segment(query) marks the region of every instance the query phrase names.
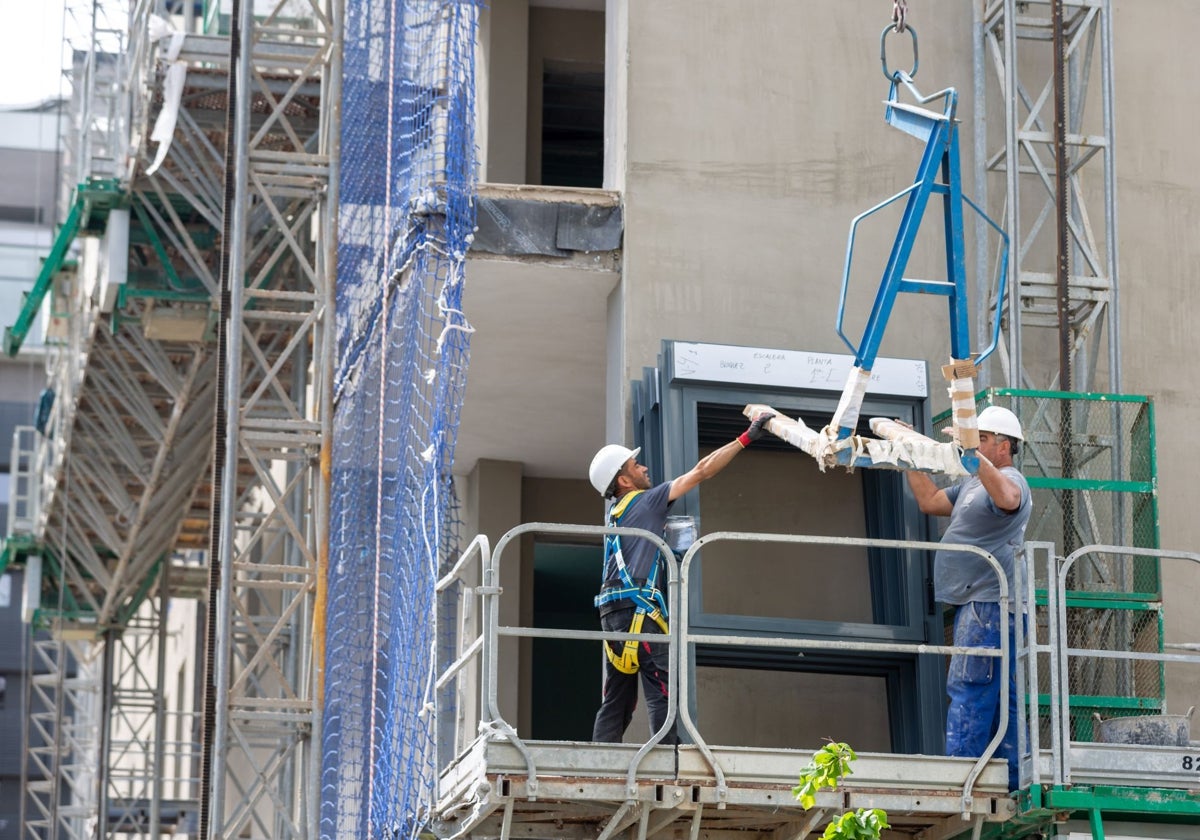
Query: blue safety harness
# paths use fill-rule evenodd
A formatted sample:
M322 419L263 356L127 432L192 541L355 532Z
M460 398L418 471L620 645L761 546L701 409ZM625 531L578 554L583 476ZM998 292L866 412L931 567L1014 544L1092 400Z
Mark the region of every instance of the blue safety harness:
M633 603L635 610L628 632L640 634L645 618L649 617L658 625L663 634L669 634L667 619L668 611L665 598L656 585L659 563L655 562L646 581L640 584L632 578L624 561L619 535L605 535L605 560L602 574L607 573L610 558L615 565L620 580L620 584L605 584L593 603L600 608L618 601L628 601ZM611 643L604 643L604 650L611 664L622 673L631 674L636 673L639 667L637 651L638 643L634 640L626 640L618 656ZM615 528L643 491L638 490L628 494L610 510L607 525Z
M669 615L664 594L657 588L656 583L660 564L655 562L645 583L639 584L632 578L624 561L620 535L606 535L605 540L605 555L604 570L608 570L610 558L614 563L620 580L620 585L605 585L593 603L598 607L620 600L631 600L638 611L648 615L657 610L664 619ZM632 508L633 504L644 491L639 490L629 494L610 510L607 524L611 527L617 526L625 514Z

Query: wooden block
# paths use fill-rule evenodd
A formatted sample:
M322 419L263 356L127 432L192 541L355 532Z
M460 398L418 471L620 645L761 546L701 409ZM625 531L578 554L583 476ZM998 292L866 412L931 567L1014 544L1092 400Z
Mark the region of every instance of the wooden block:
M951 381L958 379L972 379L976 377L978 370L975 364L970 360L951 360L951 364L942 366L941 370L945 379Z

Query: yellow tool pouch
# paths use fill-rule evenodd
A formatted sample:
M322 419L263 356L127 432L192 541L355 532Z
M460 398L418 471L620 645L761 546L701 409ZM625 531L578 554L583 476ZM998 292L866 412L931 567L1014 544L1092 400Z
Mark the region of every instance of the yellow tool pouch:
M636 674L639 668L638 653L638 640L630 639L624 642L619 656L613 651L613 643L605 642L604 649L611 664L619 671L626 674ZM647 614L639 610L634 615L629 629L630 633L636 634L641 633L644 620ZM669 634L669 625L657 609L648 614L650 618L656 622L664 634Z

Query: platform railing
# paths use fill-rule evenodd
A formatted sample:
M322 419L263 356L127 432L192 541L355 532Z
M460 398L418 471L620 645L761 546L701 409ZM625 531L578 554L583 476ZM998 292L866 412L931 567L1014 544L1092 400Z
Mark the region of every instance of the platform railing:
M725 769L699 729L690 709L689 681L681 673L682 652L695 644L764 648L929 655L973 655L1000 659L1000 673L1007 674L1013 653L1008 642L1011 597L1002 566L992 555L974 546L918 541L732 532L709 533L695 542L677 563L668 563L668 602L671 619L669 635L522 627L502 626L499 621L502 590L499 585L501 564L512 542L528 534L600 538L611 534L649 539L666 556L673 556L661 536L641 529L528 522L503 534L489 557L487 538L478 536L438 585L439 594L461 585L460 603L479 597L484 622L477 632L467 623L461 624L453 661L438 670L437 686L439 699L454 684L461 686L467 667L477 660L481 670L480 705L477 729L508 740L521 755L527 769L527 790L531 798L537 795L537 765L532 751L499 709L500 639L505 638L538 638L607 641L634 640L669 644L670 681L667 716L663 726L641 745L626 768L626 793L631 803L636 798L638 771L643 759L679 721L713 773L719 803L728 793ZM997 576L1001 592L1000 649L899 641L853 641L819 638L719 635L691 631L687 597L693 564L704 546L717 541L759 542L919 551L947 549L976 554L986 561ZM971 768L962 787L963 811L970 811L974 785L1003 738L1010 713L1007 690L1002 690L997 733ZM445 744L436 764L441 774L474 737L471 716L459 720L452 750ZM1021 614L1032 587L1018 571L1014 589ZM1016 649L1024 650L1023 622L1016 622ZM1025 674L1019 668L1018 696L1024 696ZM1017 710L1020 729L1026 728L1024 706ZM478 587L472 587L473 569L478 569Z
M1190 744L1187 715L1163 715L1161 705L1169 690L1171 669L1184 674L1188 687L1200 680L1200 644L1190 642L1161 644L1162 602L1148 602L1140 619L1116 603L1107 606L1103 597L1091 597L1079 602L1080 593L1067 590L1071 572L1082 560L1100 555L1147 559L1176 564L1200 564L1200 553L1097 544L1081 547L1058 562L1049 595L1057 637L1051 651L1056 678L1052 685L1052 700L1058 713L1053 717L1056 784L1071 785L1083 771L1108 777L1112 782L1137 774L1141 784L1193 788L1200 775L1200 758ZM1114 739L1097 737L1101 721L1080 712L1090 697L1100 694L1125 698L1131 726ZM1164 728L1179 727L1175 744L1159 735L1176 735ZM1068 609L1081 612L1069 621ZM1122 729L1119 716L1115 728Z
M973 553L986 561L998 577L1000 592L1000 649L907 642L856 641L789 637L769 637L695 633L690 630L688 599L684 599L676 626L672 626L672 637L682 646L697 644L781 649L798 651L823 650L863 653L903 653L983 656L1000 659L1000 674L1007 675L1012 652L1009 647L1010 597L1003 567L991 554L974 546L920 541L734 532L716 532L701 537L690 547L681 560L681 582L686 589L690 580L692 564L703 546L720 541L798 544L902 550L946 550ZM677 680L672 672L673 691L678 690L681 721L716 777L718 801L723 801L727 793L724 771L717 757L705 741L691 714L687 680ZM1003 739L1009 718L1007 678L1002 676L1000 709L996 733L967 775L962 790L964 814L971 810L972 791L977 780ZM1021 622L1017 622L1017 646L1021 645Z
M436 582L436 607L439 638L435 653L439 660L434 665L437 676L434 688L437 705L438 730L435 734L435 767L440 774L465 748L475 736L480 719L477 708L472 715L464 708L474 693L469 682L472 664L478 664L482 653L484 637L479 615L480 583L490 562L491 550L487 535L480 534L475 537L450 570ZM442 637L449 622L455 625L448 644Z

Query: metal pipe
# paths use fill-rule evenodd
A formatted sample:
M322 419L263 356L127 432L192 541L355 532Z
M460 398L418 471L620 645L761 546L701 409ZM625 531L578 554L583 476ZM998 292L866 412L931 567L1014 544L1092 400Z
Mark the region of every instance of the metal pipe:
M232 117L231 136L227 134L225 223L227 227L227 255L222 294L227 305L225 323L227 338L226 390L224 407L226 427L218 554L210 563L226 572L220 576L220 591L215 595L217 627L225 629L225 638L218 643L214 660L215 709L210 786L211 794L208 834L200 840L221 840L224 836L225 784L228 770L230 685L232 660L232 563L236 540L235 513L240 434L242 320L246 206L250 111L249 90L254 33L253 2L233 0L230 41L230 93L228 117Z
M110 751L114 705L114 648L117 642L116 630L110 628L102 633L103 643L101 678L100 711L98 716L99 734L97 773L95 782L97 802L97 835L102 838L109 834L108 818L109 814L108 800L108 786L111 760ZM59 700L60 705L65 705L61 696Z
M1100 13L1099 25L1100 29L1102 124L1106 145L1103 164L1106 266L1109 283L1110 298L1107 309L1109 388L1113 393L1122 393L1122 376L1120 347L1119 270L1119 251L1116 191L1113 56L1111 22L1111 2L1104 0ZM1115 404L1109 409L1115 421L1113 425L1116 441L1113 454L1114 474L1126 463L1125 442L1119 422L1121 408ZM1117 493L1115 497L1114 542L1123 543L1129 541L1125 529L1126 517L1126 494Z
M1073 350L1071 316L1069 197L1069 157L1066 138L1068 116L1067 83L1063 0L1051 0L1053 54L1055 187L1056 237L1056 305L1058 321L1059 391L1073 391ZM1059 439L1062 478L1072 479L1075 473L1072 444L1074 423L1072 401L1060 401ZM1063 488L1060 498L1062 513L1062 534L1065 552L1070 553L1076 546L1076 515L1074 490Z
M308 607L310 603L306 588L285 586L278 590L279 618L275 630L279 630L285 616L289 616L286 646L281 663L285 683L299 698L304 696L303 686L311 653L308 644L311 640L312 617ZM311 733L298 736L301 744L289 754L277 771L280 791L293 808L289 818L303 829L307 828L302 794L310 788L312 773L297 773L297 764L305 760L304 742L312 746ZM311 475L310 461L288 460L285 465L285 487L294 489L286 495L286 514L294 524L306 522L306 513L315 501L309 496L310 484L299 479ZM302 340L295 345L290 390L297 410L302 418L307 414L306 388L309 371L308 343ZM285 547L280 553L284 566L289 570L307 568L308 545L301 545L296 532L289 528L282 538ZM288 836L284 826L280 824L281 816L276 813L275 837ZM311 523L300 533L306 542L313 536Z
M328 156L328 173L323 210L320 220L320 252L324 262L317 276L324 279L323 315L316 327L318 412L321 428L321 446L316 484L315 527L317 566L312 629L313 663L312 724L313 766L309 774L309 825L319 827L324 748L323 739L326 636L332 468L333 414L333 383L337 361L336 344L337 236L340 180L340 133L344 0L328 0L329 29L327 33L329 54L326 71L322 77L321 108L323 153Z
M1121 393L1122 381L1120 346L1119 290L1118 278L1119 268L1119 243L1117 235L1118 211L1116 200L1115 143L1113 56L1110 0L1103 0L1100 19L1101 80L1103 119L1103 128L1106 144L1104 155L1104 177L1107 269L1110 285L1110 301L1108 307L1110 389L1115 393Z
M985 39L982 3L977 2L972 5L973 14L972 33L973 99L974 133L973 137L975 194L979 207L987 209L987 137ZM976 251L975 258L976 270L975 299L976 303L976 336L988 335L987 313L991 310L985 304L989 299L990 290L987 253L988 227L984 220L977 216L975 227ZM978 388L986 389L990 382L988 367L978 371ZM996 316L998 326L1002 316L1002 301L998 301Z
M341 186L342 42L345 6L343 0L328 0L329 26L329 60L322 81L322 151L329 159L329 172L320 227L323 264L317 276L324 278L324 314L317 326L318 412L320 423L320 466L317 478L316 518L317 558L317 591L313 609L313 689L312 742L317 754L316 766L310 776L310 819L312 826L319 826L324 743L325 667L325 641L329 584L330 509L332 497L332 446L334 442L334 378L337 365L336 328L337 294L338 191Z
M157 613L155 679L156 683L153 697L154 707L154 738L152 770L149 836L158 839L161 834L162 801L165 776L166 699L164 693L165 673L166 669L167 621L170 596L170 560L166 557L162 562Z
M1010 359L1008 379L1009 387L1022 388L1022 365L1021 342L1022 324L1020 300L1020 274L1023 266L1024 252L1020 236L1019 175L1020 148L1018 140L1018 105L1016 0L1004 0L1003 24L1004 28L1004 89L1006 145L1006 229L1016 252L1009 266L1010 273L1008 288L1010 334L1009 349Z
M1047 570L1048 641L1050 653L1051 741L1051 751L1054 758L1052 782L1056 785L1064 784L1067 765L1064 748L1069 741L1069 731L1064 722L1066 710L1058 701L1065 686L1064 677L1065 669L1059 649L1059 635L1065 636L1065 626L1060 627L1060 618L1057 607L1059 571L1058 556L1051 552Z

